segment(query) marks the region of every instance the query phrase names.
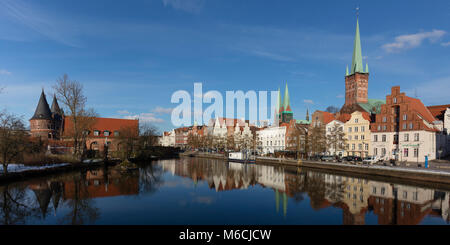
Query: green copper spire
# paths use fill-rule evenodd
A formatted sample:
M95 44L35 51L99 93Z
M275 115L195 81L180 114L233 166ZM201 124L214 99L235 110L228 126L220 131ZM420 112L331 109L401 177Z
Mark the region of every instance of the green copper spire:
M369 73L369 69L368 64L367 62L366 65L365 73Z
M348 76L349 75L348 64L346 67L346 76Z
M284 111L287 111L288 108L290 103L289 98L288 86L286 82L286 85L284 99Z
M355 36L353 54L352 61L351 74L354 74L355 72L364 73L363 68L362 59L362 55L360 37L359 26L358 17L357 19L356 28L356 32Z

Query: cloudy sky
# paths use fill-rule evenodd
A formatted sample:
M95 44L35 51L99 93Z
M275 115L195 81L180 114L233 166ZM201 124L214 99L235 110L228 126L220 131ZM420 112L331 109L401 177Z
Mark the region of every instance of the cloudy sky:
M56 79L66 73L72 78L83 83L90 107L94 107L102 117L139 118L154 124L162 130L171 129L170 113L175 104L170 104L171 94L180 89L193 93L193 82L203 82L203 91L218 90L224 94L228 90L276 90L288 83L292 108L296 119L304 119L306 108L312 111L332 105L339 107L343 105L345 67L351 63L353 41L356 21L355 8L360 7L360 29L364 62L368 62L370 71L369 98L384 98L392 86L397 85L410 96L418 96L426 105L449 104L450 78L450 1L437 1L340 1L184 0L115 1L105 0L50 1L0 0L0 85L3 89L0 95L0 106L21 116L27 121L33 115L42 87L50 97Z

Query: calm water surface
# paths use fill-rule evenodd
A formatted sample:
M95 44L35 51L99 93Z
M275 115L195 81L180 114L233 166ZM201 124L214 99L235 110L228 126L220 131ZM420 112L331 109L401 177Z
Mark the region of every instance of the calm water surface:
M66 174L54 177L0 186L0 223L5 224L403 224L449 224L449 189L443 190L371 180L370 177L361 178L311 171L303 169L277 167L251 164L228 163L220 160L189 158L165 160L147 164L132 172L123 172L114 167L102 168L92 171Z

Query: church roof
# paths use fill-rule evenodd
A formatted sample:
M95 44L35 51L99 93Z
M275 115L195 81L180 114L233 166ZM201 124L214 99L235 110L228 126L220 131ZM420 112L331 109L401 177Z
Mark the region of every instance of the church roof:
M381 105L386 103L385 98L384 100L378 99L368 99L368 102L366 103L358 103L359 106L367 112L370 113L375 114L379 114L381 111Z
M368 66L366 63L366 71L364 72L362 58L361 44L359 26L359 22L357 18L356 27L356 31L355 35L353 51L352 60L352 64L350 72L350 75L357 73L368 73ZM346 75L348 75L348 72L346 72Z
M33 116L30 120L37 119L52 119L52 114L45 96L44 90L43 89L37 106L35 112Z

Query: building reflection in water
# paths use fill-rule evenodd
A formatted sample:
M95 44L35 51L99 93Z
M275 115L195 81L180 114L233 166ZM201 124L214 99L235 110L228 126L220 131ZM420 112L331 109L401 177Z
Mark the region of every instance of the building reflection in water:
M369 179L307 170L299 168L286 168L275 166L226 162L218 160L191 158L184 158L175 160L163 160L153 164L148 164L135 171L122 171L118 168L101 168L91 171L74 173L15 184L0 186L0 224L11 224L43 223L51 218L51 223L64 224L93 224L99 219L101 210L96 203L98 198L154 193L163 184L164 172L168 172L173 175L191 179L194 184L202 182L213 191L218 192L250 189L260 187L273 190L273 197L263 201L274 202L274 211L285 219L289 219L289 211L298 213L293 204L308 201L311 208L316 211L332 208L342 209L342 224L366 224L368 214L375 215L379 224L391 224L408 225L419 224L427 217L438 217L449 223L449 192L418 186L398 184Z
M448 223L450 221L449 212L450 201L449 196L450 192L398 184L394 184L354 177L310 171L304 171L300 169L296 171L277 166L236 163L232 162L226 163L220 160L187 158L177 161L165 161L160 163L163 169L175 175L191 178L194 182L201 181L207 182L209 187L217 192L238 189L245 189L257 185L274 190L276 213L280 211L280 203L283 207L283 216L287 215L288 197L298 203L305 199L306 194L309 198L311 207L315 210L319 210L330 207L340 208L343 212L342 224L353 225L363 225L366 221L367 212L372 212L378 217L378 224L388 225L392 224L407 225L419 224L427 216L440 217Z

